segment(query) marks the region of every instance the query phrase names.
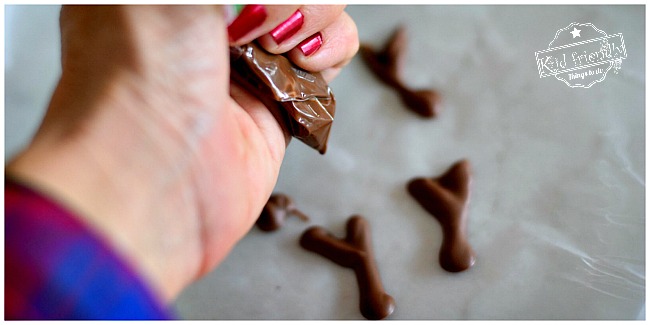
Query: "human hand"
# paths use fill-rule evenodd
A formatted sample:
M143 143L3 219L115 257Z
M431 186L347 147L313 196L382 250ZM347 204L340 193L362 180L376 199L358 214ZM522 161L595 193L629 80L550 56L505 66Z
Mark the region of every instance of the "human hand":
M329 80L352 58L358 46L355 26L339 6L303 6L304 22L299 31L278 44L267 34L296 11L296 6L267 6L267 19L238 39L229 42L222 8L212 6L107 6L65 7L61 11L62 74L41 127L30 146L8 165L6 172L50 194L79 215L135 267L164 299L171 300L191 281L214 268L253 225L275 185L286 144L280 125L259 101L229 82L228 46L256 40L270 52L287 54L295 63L308 70L322 71ZM295 46L320 29L323 41L319 49L307 56Z
M343 66L347 64L356 53L359 45L356 27L350 16L343 11L345 6L339 5L310 5L302 6L294 5L272 6L250 5L245 8L235 21L228 28L231 45L241 45L255 40L269 52L275 54L286 53L290 60L299 66L310 71L320 71L327 81L331 81L338 73Z

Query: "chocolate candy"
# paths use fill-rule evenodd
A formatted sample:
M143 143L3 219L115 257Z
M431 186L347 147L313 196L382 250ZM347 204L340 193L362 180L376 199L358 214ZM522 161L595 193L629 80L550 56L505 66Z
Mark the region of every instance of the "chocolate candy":
M292 215L306 221L310 219L308 217L295 207L293 200L288 196L280 193L272 195L263 209L261 214L256 223L259 229L269 232L274 231L280 228L286 219L288 217Z
M347 223L347 231L345 239L338 239L321 227L312 227L305 231L300 239L300 243L303 248L321 255L341 266L353 269L356 275L360 294L360 309L363 316L368 319L377 320L387 317L394 311L395 306L394 299L385 292L377 269L375 264L368 222L362 216L351 216Z
M238 47L231 47L230 51L231 71L231 79L238 83L264 103L285 130L290 134L323 154L326 152L329 135L335 112L335 100L332 92L320 73L311 73L293 65L285 56L270 54L255 44L251 43Z
M367 45L363 44L360 47L360 53L363 59L374 74L383 82L397 91L403 103L411 110L422 117L429 118L433 118L439 113L440 107L440 97L436 91L432 90L412 90L406 86L401 76L406 47L406 35L404 26L400 26L394 33L385 46L381 51L375 51Z
M448 171L436 178L417 178L410 181L407 186L407 190L417 202L440 222L443 232L443 240L439 255L439 261L444 270L451 272L459 272L470 268L475 262L475 254L467 239L466 233L468 204L469 202L471 178L469 161L461 160L452 165Z

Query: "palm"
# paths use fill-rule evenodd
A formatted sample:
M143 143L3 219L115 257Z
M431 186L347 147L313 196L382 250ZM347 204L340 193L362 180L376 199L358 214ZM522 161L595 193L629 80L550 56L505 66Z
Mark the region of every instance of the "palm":
M182 184L182 193L171 193L175 212L170 218L175 228L175 233L187 239L184 245L188 252L200 252L197 257L200 264L198 276L210 270L223 259L230 249L254 223L271 192L276 181L286 144L283 132L271 113L256 99L235 85L230 85L224 69L229 69L227 45L224 38L215 37L215 30L206 31L204 26L211 26L198 19L215 19L213 14L193 16L191 25L185 25L187 30L179 31L178 43L168 45L171 53L181 57L164 60L168 62L182 62L173 69L177 74L168 80L166 95L182 94L182 98L167 98L167 103L177 103L168 110L182 111L181 119L185 119L192 127L183 127L182 139L186 166L179 165L171 170L180 170L178 181ZM194 35L189 40L181 35ZM203 44L199 49L196 43Z
M285 141L282 131L270 112L255 99L235 86L229 86L229 62L225 23L220 13L210 6L188 7L160 7L136 6L101 8L94 7L66 8L62 11L62 31L65 38L64 70L71 71L69 78L82 80L70 93L89 94L94 85L99 86L119 84L128 88L118 93L135 94L136 102L113 108L122 123L135 123L137 139L125 139L124 144L145 141L148 152L138 152L146 169L134 173L144 175L154 169L166 171L163 177L156 179L151 197L157 202L139 216L140 220L152 220L149 227L152 232L167 235L162 238L133 237L143 242L148 259L168 263L153 266L177 275L200 275L212 269L229 251L232 246L252 225L272 191L284 153ZM109 34L103 23L99 19L112 19ZM74 74L85 69L95 78ZM85 108L70 115L81 116L90 112ZM177 256L184 261L169 261L167 256ZM138 23L124 24L118 22L130 20ZM58 117L53 112L52 121Z
M199 196L197 213L201 221L203 244L203 265L199 274L209 271L222 260L235 242L240 239L255 222L272 191L277 178L285 147L285 139L280 127L271 114L260 102L233 86L233 95L243 107L233 100L215 120L214 127L205 137L191 173L192 185ZM192 201L187 208L192 209Z

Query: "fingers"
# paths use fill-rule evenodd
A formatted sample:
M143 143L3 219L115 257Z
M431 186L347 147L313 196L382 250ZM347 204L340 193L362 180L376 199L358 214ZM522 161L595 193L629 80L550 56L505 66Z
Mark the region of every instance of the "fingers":
M288 52L288 56L292 62L305 69L311 71L320 71L327 70L338 71L343 66L347 64L357 52L359 45L357 30L355 23L347 13L343 12L337 19L314 36L310 37ZM313 50L307 47L313 38L320 36L322 44L317 49Z
M258 40L259 44L264 47L267 51L277 54L287 52L306 39L320 31L338 19L343 12L344 6L340 5L310 5L303 6L298 9L286 20L267 34L261 36Z
M288 57L297 65L309 71L322 71L325 77L329 82L339 72L340 68L348 63L358 50L359 44L356 25L347 13L343 11L345 6L339 5L308 5L304 6L266 5L247 5L228 28L230 45L241 45L255 40L268 51L276 54L287 53Z
M234 21L228 26L228 30L230 45L235 46L242 45L250 42L257 38L270 32L279 25L289 18L300 6L296 5L247 5L242 10Z

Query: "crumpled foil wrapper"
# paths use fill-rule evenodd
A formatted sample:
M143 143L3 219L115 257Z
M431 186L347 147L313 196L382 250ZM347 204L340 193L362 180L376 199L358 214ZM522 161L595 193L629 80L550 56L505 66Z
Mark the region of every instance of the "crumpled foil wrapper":
M334 118L336 104L332 91L320 73L312 73L295 66L285 56L270 54L255 44L251 43L238 47L230 47L231 71L231 79L241 85L263 102L271 111L282 126L286 130L293 136L323 154L326 152L329 135Z

